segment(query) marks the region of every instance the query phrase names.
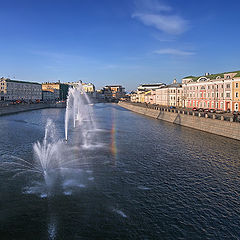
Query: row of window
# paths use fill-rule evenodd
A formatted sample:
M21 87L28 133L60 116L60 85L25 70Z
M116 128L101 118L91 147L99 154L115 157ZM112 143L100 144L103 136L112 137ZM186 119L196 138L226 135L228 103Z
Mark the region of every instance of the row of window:
M206 89L214 89L215 87L216 86L217 90L219 88L219 85L211 85L210 87L210 85L206 87L208 88ZM186 87L187 90L196 90L194 89L198 90L199 89L198 86L196 87ZM230 88L230 84L226 84L226 88ZM200 89L205 90L205 87L203 86L202 85ZM224 86L222 83L220 86L222 88L224 88ZM236 88L238 88L238 83L236 83Z

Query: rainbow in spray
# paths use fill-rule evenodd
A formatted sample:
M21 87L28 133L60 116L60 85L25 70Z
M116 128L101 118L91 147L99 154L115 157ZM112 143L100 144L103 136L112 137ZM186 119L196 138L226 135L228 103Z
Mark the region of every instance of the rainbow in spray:
M112 126L111 131L111 143L110 148L111 146L111 152L115 159L116 159L117 155L117 151L116 138L116 128L115 121L115 117L113 116Z

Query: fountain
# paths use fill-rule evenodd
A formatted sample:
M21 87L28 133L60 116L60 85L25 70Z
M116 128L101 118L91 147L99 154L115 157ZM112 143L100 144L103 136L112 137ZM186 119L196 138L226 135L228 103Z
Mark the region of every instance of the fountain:
M48 196L54 187L53 186L56 182L55 180L60 179L63 190L67 193L71 192L68 188L78 187L82 188L86 185L79 181L79 177L82 176L90 181L94 180L93 179L88 169L90 158L89 153L88 155L87 162L83 155L83 148L91 148L96 140L95 134L96 126L93 115L91 103L80 82L77 88L69 88L65 118L65 141L57 136L55 125L52 119L48 119L45 128L45 134L42 142L38 141L33 144L34 161L33 162L17 157L9 155L2 156L3 160L0 165L0 168L9 172L14 172L13 178L26 173L34 179L38 176L42 176L44 180L44 185L48 188L43 187L42 183L38 181L34 181L35 186L27 187L26 193L35 192L42 194L39 195ZM41 189L45 188L45 194ZM83 171L84 167L87 171ZM76 141L76 138L81 141Z
M88 96L84 90L82 85L80 82L79 85L75 88L70 88L68 94L66 110L65 121L65 140L68 141L69 133L69 128L73 127L74 128L80 128L81 138L84 146L86 147L91 146L94 137L93 134L96 129L96 125L94 120L92 107ZM72 121L72 126L70 125L70 121Z

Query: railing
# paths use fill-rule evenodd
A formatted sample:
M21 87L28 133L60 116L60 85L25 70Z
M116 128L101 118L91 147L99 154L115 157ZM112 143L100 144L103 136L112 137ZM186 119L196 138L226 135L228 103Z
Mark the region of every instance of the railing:
M217 120L233 122L240 122L240 116L232 114L233 115L227 114L221 114L205 112L192 111L191 109L185 108L173 108L159 105L155 105L151 104L141 103L127 102L128 104L132 104L132 105L146 108L155 110L162 111L171 112L185 115L189 115L199 117L212 119Z

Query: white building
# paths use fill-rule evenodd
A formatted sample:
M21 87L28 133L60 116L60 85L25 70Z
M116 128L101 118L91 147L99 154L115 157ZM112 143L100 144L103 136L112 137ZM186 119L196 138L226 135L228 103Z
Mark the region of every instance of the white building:
M156 89L156 104L158 104L164 106L172 106L181 107L182 105L182 96L183 94L182 85L176 82L176 80L174 80L173 84L171 84L159 89Z
M29 100L41 100L42 98L42 88L41 84L33 82L21 81L13 80L6 78L0 78L0 99L1 101L16 100L24 100L28 101Z

